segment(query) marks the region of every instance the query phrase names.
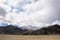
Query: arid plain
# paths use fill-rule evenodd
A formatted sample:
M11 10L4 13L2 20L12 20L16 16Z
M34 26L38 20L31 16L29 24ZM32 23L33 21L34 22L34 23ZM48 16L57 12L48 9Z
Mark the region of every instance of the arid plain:
M60 40L60 35L0 35L0 40Z

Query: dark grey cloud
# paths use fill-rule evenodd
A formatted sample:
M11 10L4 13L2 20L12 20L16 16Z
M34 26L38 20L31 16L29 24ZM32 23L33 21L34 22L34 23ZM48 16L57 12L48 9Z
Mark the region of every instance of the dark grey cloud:
M0 7L0 16L5 16L7 12L5 11L6 10Z

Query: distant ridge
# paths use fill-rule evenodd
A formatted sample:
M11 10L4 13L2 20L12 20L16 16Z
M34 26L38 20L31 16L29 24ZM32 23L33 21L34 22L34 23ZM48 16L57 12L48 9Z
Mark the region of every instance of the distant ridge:
M30 31L27 29L18 28L18 27L11 25L5 26L7 27L0 26L0 34L4 34L17 35L53 35L60 34L60 25L56 24L55 25L47 26L49 27L44 27L40 29Z
M9 25L4 27L2 25L0 28L0 34L14 34L12 35L16 34L19 35L17 34L21 34L29 30L25 29L22 29L15 26Z
M25 33L23 34L26 35L55 35L60 34L60 25L56 24L51 26L46 27L33 31Z

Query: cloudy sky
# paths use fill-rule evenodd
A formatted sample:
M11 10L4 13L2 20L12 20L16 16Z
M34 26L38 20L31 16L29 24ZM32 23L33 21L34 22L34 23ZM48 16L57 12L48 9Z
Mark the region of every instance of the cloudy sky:
M54 24L60 24L60 0L0 0L0 25L8 25L13 24L11 25L25 26L29 26L30 25L38 27L46 26Z

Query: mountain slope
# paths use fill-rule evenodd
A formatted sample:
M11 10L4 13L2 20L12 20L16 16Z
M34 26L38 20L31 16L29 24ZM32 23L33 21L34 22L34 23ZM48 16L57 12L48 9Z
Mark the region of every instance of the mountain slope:
M0 26L0 34L6 34L19 35L48 35L53 34L51 35L56 34L60 34L60 25L55 24L57 25L53 25L46 27L45 27L35 30L31 30L31 31L27 29L22 28L20 27L21 28L14 26L10 25L6 26Z
M22 34L24 35L51 35L56 34L60 34L60 25L56 25L58 24L46 27L33 31Z
M29 30L25 29L23 29L10 25L9 25L5 27L0 27L0 34L14 34L12 35L17 34L21 34Z

